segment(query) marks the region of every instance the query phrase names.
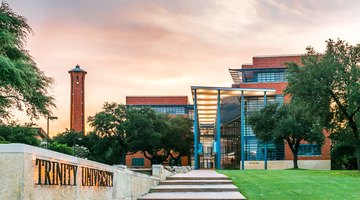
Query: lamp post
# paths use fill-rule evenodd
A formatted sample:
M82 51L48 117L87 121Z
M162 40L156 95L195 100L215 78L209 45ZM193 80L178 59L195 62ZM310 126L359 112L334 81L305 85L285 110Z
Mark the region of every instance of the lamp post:
M46 144L46 148L48 148L49 134L49 121L51 120L55 120L59 118L56 116L49 116L48 114L47 119L47 135Z

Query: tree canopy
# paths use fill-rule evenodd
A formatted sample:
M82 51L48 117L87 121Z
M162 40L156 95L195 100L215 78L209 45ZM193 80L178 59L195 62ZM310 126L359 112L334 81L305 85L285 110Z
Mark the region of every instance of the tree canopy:
M127 107L123 105L115 103L110 103L106 102L101 111L88 118L90 124L94 129L90 134L86 136L85 140L93 144L88 147L95 160L111 164L125 164L125 155L138 152L142 152L145 158L149 159L152 164L161 164L170 157L178 164L181 156L188 156L191 148L192 135L191 131L192 123L188 118L180 117L171 117L165 114L157 113L149 107Z
M324 139L324 136L322 132L322 129L317 126L317 124L305 115L301 107L298 106L293 103L289 103L281 106L275 104L271 104L258 111L253 112L248 119L248 123L252 128L256 137L262 141L267 142L272 142L277 143L281 142L286 141L293 155L294 168L298 168L298 154L299 146L302 141L314 142L321 145Z
M130 107L127 112L126 119L126 129L129 136L128 140L131 152L135 152L139 151L143 152L144 156L151 161L151 164L161 164L167 159L169 155L170 143L166 140L170 138L170 126L167 120L167 116L164 114L159 114L157 113L149 107L133 108Z
M318 120L320 124L333 134L348 135L351 139L346 141L355 148L357 159L358 169L360 169L360 128L359 126L360 120L360 44L351 45L342 40L335 41L328 39L326 50L324 54L317 53L312 47L307 47L307 53L302 60L303 67L293 63L289 63L288 74L288 85L286 92L303 107L307 117Z
M0 120L11 118L11 109L25 110L28 116L32 118L37 118L42 115L45 116L51 114L51 108L55 107L54 98L48 95L48 90L54 81L50 78L46 77L44 73L39 69L27 50L25 48L26 40L29 33L32 33L32 30L28 24L26 18L17 14L11 9L7 3L2 2L0 8Z
M95 138L102 139L96 146L102 149L105 156L104 162L114 164L125 164L125 157L127 152L129 148L126 141L128 134L126 133L124 124L126 115L126 107L123 105L115 103L111 103L105 102L101 111L92 116L88 117L88 120L93 129L92 137Z
M188 156L188 161L189 163L191 159L190 156L190 151L192 147L193 143L193 134L191 130L192 125L193 126L192 122L189 118L181 116L177 116L173 118L170 118L170 132L167 136L169 137L165 140L170 148L169 152L169 156L173 159L174 163L172 164L177 165L181 165L181 157L184 156ZM190 165L190 163L187 164Z
M0 124L0 136L4 142L5 141L12 143L22 143L31 145L36 146L40 146L40 140L36 138L37 135L36 130L31 128L31 124L20 125L13 122L10 124Z

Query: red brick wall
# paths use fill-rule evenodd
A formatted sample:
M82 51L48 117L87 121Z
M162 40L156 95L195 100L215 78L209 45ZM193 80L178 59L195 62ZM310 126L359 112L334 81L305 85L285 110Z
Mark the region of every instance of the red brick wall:
M126 105L186 105L190 102L188 102L188 97L186 96L152 96L154 97L148 96L127 96L126 99Z
M71 129L78 132L83 131L85 132L84 127L85 129L85 117L84 108L85 104L84 100L85 95L84 91L85 83L85 72L70 72L71 80L71 93L70 97L71 97L70 118L70 129Z
M287 83L282 82L280 83L242 83L240 84L240 88L253 88L270 89L274 89L276 90L276 94L283 94L283 90L285 90L287 86Z
M126 158L126 165L128 168L132 168L132 158L144 158L144 164L143 168L151 168L151 163L149 159L145 158L142 152L136 152L135 154L127 155ZM188 164L188 158L185 156L184 155L181 159L181 165L183 166L187 166Z
M253 57L253 68L275 68L280 66L284 66L287 62L294 62L300 64L301 64L301 56L299 55L295 55L291 56L276 56L270 57L272 56L266 57L267 56L261 57Z
M144 168L150 168L151 166L151 164L150 160L146 159L143 154L142 152L136 152L135 154L127 155L126 158L126 166L130 168L132 167L132 158L144 158Z
M324 143L321 150L321 156L298 156L298 159L301 160L330 160L331 156L330 154L331 148L331 141L329 138L330 133L328 131L324 131L325 139ZM285 141L285 160L293 160L293 155L287 143ZM306 144L308 142L304 141L303 140L302 144Z

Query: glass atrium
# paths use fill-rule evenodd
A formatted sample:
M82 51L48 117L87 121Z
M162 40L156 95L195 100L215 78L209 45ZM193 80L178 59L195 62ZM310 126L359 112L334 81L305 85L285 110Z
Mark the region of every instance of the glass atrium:
M246 119L253 111L261 109L268 103L283 103L283 95L275 95L275 90L271 89L256 89L234 88L210 87L192 86L192 94L194 101L194 150L194 165L196 169L202 168L231 169L239 169L243 163L242 161L261 160L284 160L284 143L280 144L264 144L257 140L251 129L246 123Z

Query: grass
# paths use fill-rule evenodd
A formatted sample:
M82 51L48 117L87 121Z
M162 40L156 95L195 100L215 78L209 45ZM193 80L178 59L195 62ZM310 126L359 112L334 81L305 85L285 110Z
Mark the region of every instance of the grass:
M322 171L310 170L246 170L242 171L238 170L219 170L218 172L226 175L231 178L242 194L249 200L271 199L290 200L308 200L349 199L353 200L360 199L360 173L357 171L348 171L344 170L338 171L337 170L331 171L326 170Z

